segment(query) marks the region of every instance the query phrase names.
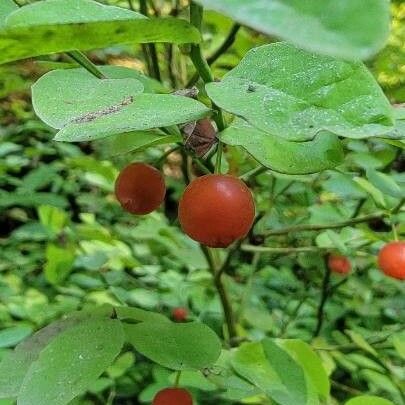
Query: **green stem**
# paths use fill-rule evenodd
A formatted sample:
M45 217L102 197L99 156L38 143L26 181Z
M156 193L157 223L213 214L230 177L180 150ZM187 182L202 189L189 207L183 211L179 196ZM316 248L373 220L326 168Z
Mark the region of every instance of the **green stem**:
M391 212L392 214L396 214L400 212L401 210L401 209L405 203L405 198L402 198L398 204Z
M237 341L237 333L235 323L235 319L233 309L227 292L223 282L221 274L218 275L219 270L218 270L212 249L208 248L204 245L200 245L209 265L209 269L212 275L214 280L214 284L219 295L227 327L229 342L230 346L234 346Z
M221 173L221 166L222 158L223 146L222 142L218 142L217 152L216 157L215 169L215 173Z
M209 83L214 81L214 78L207 62L203 55L202 50L199 44L192 44L191 47L190 57L198 73L205 83ZM201 32L203 9L201 6L191 1L190 10L190 20L191 24L197 28ZM221 109L213 103L212 108L217 111L214 116L214 120L216 123L217 127L220 132L224 130L226 126Z
M220 57L225 53L228 51L228 50L233 44L235 42L236 36L241 27L241 25L236 23L231 27L231 29L224 41L220 46L212 55L207 58L207 62L210 66L211 65Z
M240 176L239 177L241 180L248 181L253 178L267 171L268 170L266 167L262 166L259 166L251 170Z
M90 59L83 53L77 50L73 51L67 52L68 57L69 56L80 65L96 77L100 79L106 79L106 77Z
M393 218L391 216L391 226L394 240L397 241L399 240L398 233L397 231L395 222Z
M176 374L174 385L175 388L179 387L180 380L181 376L181 370L179 370Z
M145 44L142 46L147 64L148 65L149 73L152 77L161 82L161 75L159 66L157 53L155 44L151 43L152 44ZM140 0L139 12L147 17L148 15L147 3L146 0Z
M155 165L158 166L166 161L167 157L171 154L181 149L181 145L176 145L163 153L156 161Z
M212 55L207 58L207 62L209 66L211 65L230 48L233 44L236 38L238 32L241 27L239 24L234 24L231 29L224 41L216 51ZM187 84L186 88L192 87L198 80L199 76L198 72L196 72Z

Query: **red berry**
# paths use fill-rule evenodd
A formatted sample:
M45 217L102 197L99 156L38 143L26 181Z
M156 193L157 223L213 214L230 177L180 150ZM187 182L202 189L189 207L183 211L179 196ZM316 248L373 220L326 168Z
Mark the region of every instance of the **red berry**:
M352 267L350 262L348 258L344 256L338 255L330 255L328 259L328 266L331 271L334 272L341 274L348 274L351 270Z
M187 319L188 315L188 312L186 308L182 307L178 307L173 309L172 314L173 319L177 322L183 322Z
M394 278L401 280L405 280L405 241L398 241L389 243L384 246L379 253L378 259L378 263L381 270L387 275Z
M205 245L216 248L228 246L235 241L245 236L253 224L255 212L254 200L251 192L244 182L233 176L216 174L201 176L188 185L179 203L179 221L184 232L193 239Z
M147 164L141 163L132 163L124 168L120 173L115 184L115 194L122 207L128 212L139 215L145 215L157 209L164 200L166 189L162 174L155 168Z
M187 390L179 388L166 388L157 393L153 400L152 405L192 405L193 401L190 394Z

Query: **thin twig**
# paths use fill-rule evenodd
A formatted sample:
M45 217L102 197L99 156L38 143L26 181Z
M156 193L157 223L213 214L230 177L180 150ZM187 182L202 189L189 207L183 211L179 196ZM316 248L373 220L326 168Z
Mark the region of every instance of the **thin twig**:
M246 244L241 245L241 250L248 252L254 252L276 254L293 254L297 253L316 252L329 250L332 248L328 247L309 246L293 248L295 247L278 247L258 246Z
M147 44L141 45L144 51L145 59L147 63L150 75L157 80L161 82L161 77L156 48L155 44L151 43L152 44ZM147 4L146 0L140 0L140 6L139 10L142 15L148 16Z
M284 235L297 232L310 231L316 231L326 229L336 229L345 227L360 223L367 222L385 217L386 217L390 214L384 212L374 214L351 219L333 224L315 224L317 225L305 224L297 225L280 229L276 229L270 230L263 232L263 236L273 236Z
M201 249L205 256L209 265L209 269L212 275L214 280L214 284L219 295L227 327L228 334L230 346L235 345L237 340L237 334L236 330L234 314L232 306L227 292L223 283L222 277L217 277L218 270L210 248L200 244Z
M231 28L231 29L224 41L216 51L210 56L207 59L208 64L211 65L224 54L225 54L228 50L233 44L235 42L236 36L241 26L240 24L235 23Z
M321 297L317 313L317 324L313 336L314 338L320 335L324 320L324 311L325 305L329 296L330 288L331 271L328 265L327 260L327 254L324 257L324 275L322 284Z

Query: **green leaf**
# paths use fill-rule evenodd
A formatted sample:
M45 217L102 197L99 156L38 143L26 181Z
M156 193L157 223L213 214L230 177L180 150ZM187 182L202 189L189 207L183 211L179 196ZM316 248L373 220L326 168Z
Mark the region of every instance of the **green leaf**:
M54 233L60 232L66 224L68 220L68 216L67 212L56 207L51 206L47 205L42 205L38 207L38 215L40 222L43 226L49 230Z
M392 177L386 174L370 169L371 170L367 170L367 177L369 181L383 193L392 197L401 199L405 197L405 193Z
M113 364L108 367L107 372L107 373L111 378L115 379L124 375L127 370L133 365L135 361L135 357L133 353L131 352L127 352L117 358Z
M92 320L75 326L60 334L47 345L41 352L37 360L33 362L24 379L18 398L18 405L64 405L88 388L102 373L111 364L122 348L124 337L121 323L117 320L105 319L103 320Z
M395 334L392 339L393 344L398 354L405 360L405 332L403 332L401 333Z
M244 344L233 354L232 361L232 366L237 373L259 388L271 398L281 405L297 405L308 404L309 398L304 373L302 369L294 360L290 355L270 339L266 339L259 343L250 343Z
M128 342L132 344L136 350L153 361L163 366L174 370L195 369L201 369L212 366L219 357L221 350L221 342L215 333L208 327L204 324L196 322L180 324L171 322L149 321L142 323L124 326Z
M75 258L75 253L74 249L65 247L61 248L53 244L48 244L46 248L46 262L44 267L44 271L47 281L53 284L59 284L69 275L72 270Z
M229 145L236 145L244 147L249 153L263 165L275 171L288 174L307 174L314 173L333 168L343 162L343 149L341 143L336 135L326 132L319 133L312 141L302 142L290 142L251 126L241 119L236 119L233 124L220 134L221 141Z
M382 208L386 208L386 202L384 196L384 195L381 191L368 181L366 179L358 177L354 177L353 180L369 194L373 199L378 207Z
M102 154L105 156L112 156L143 150L149 147L173 143L181 141L181 137L178 135L166 135L157 131L149 130L151 131L136 131L122 134L118 134L98 141L97 144L101 149Z
M32 328L28 326L20 325L21 326L16 326L1 330L0 333L0 348L12 347L14 346L27 337L32 333Z
M209 114L211 110L207 108L204 104L190 98L180 96L164 94L140 94L132 99L126 99L127 101L118 105L114 105L107 107L103 110L99 110L76 118L58 132L54 139L58 141L76 142L81 141L88 141L102 138L116 134L134 131L140 131L149 129L174 125L197 120Z
M13 0L2 0L2 4L0 8L0 29L2 29L5 23L6 18L11 12L15 11L19 8Z
M367 59L383 47L389 35L390 17L389 1L381 0L369 0L365 8L363 0L304 0L196 0L201 4L231 17L237 21L271 36L277 36L307 50L352 60ZM368 29L372 26L372 30Z
M288 397L285 398L286 402L297 405L302 404L308 404L308 393L306 387L305 376L302 369L289 354L277 345L274 340L267 338L262 341L263 348L266 358L278 375L288 392Z
M306 342L296 339L286 339L284 340L278 340L277 343L287 350L290 355L301 365L310 381L316 389L317 393L325 400L329 397L330 391L330 385L328 376L324 368L321 360L313 350Z
M168 318L162 314L150 311L145 310L140 308L120 306L121 307L115 307L115 311L118 319L123 320L124 322L129 320L139 322L153 321L160 322L170 322Z
M255 48L249 51L237 67L224 76L222 82L208 83L206 87L209 97L222 108L243 118L258 129L291 141L300 141L311 140L321 131L325 130L340 136L352 138L365 138L371 136L381 136L393 129L394 122L392 108L374 78L364 65L359 62L351 63L305 52L285 43L276 43Z
M391 401L381 398L374 396L370 396L366 395L364 396L360 396L352 399L345 403L345 405L394 405Z
M352 330L345 330L346 334L349 335L352 340L358 347L371 354L374 356L378 357L378 353L375 350L366 340L363 336L356 332Z
M59 320L50 324L16 346L16 348L5 356L0 364L0 398L5 398L16 397L19 391L24 378L30 366L38 357L43 348L58 334L76 325L82 320L86 320L92 317L92 314L84 313L75 313L70 315L65 319Z
M20 193L4 192L0 192L0 207L5 208L13 206L34 207L46 204L61 208L67 207L67 202L64 196L59 195L52 193L43 192L29 193Z
M32 92L33 106L36 113L45 123L54 128L60 129L74 119L96 111L105 111L106 114L115 112L125 104L125 100L131 100L137 95L143 92L144 87L140 81L131 78L117 79L98 79L84 69L59 70L55 70L48 73L41 77L32 87Z
M127 43L170 42L178 44L187 43L196 43L200 41L200 33L185 20L172 18L146 18L140 14L126 9L112 6L106 6L91 0L48 0L42 2L38 2L25 6L10 14L6 20L6 24L0 32L0 63L36 56L75 50L88 50L106 47L114 44Z

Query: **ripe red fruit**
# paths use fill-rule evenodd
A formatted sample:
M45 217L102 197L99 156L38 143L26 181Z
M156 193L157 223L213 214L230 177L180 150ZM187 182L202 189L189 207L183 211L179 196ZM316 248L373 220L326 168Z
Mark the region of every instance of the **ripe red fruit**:
M209 174L198 178L188 185L179 203L179 221L184 232L193 239L207 246L216 248L225 247L246 235L253 224L255 212L254 201L250 189L238 178L229 175Z
M384 246L379 253L378 259L378 263L381 270L387 275L394 278L401 280L405 280L405 241L398 241L389 243Z
M152 405L192 405L193 401L190 394L187 390L179 388L166 388L157 393L153 400Z
M182 307L178 307L173 309L172 314L173 319L177 322L183 322L187 319L188 315L188 312L186 308Z
M162 174L155 168L147 164L141 163L132 163L124 168L120 173L115 184L115 194L122 207L128 212L139 215L145 215L157 209L164 200L166 189Z
M338 255L330 255L328 259L328 266L331 271L334 272L341 274L348 274L351 270L352 267L350 262L348 258L344 256Z

